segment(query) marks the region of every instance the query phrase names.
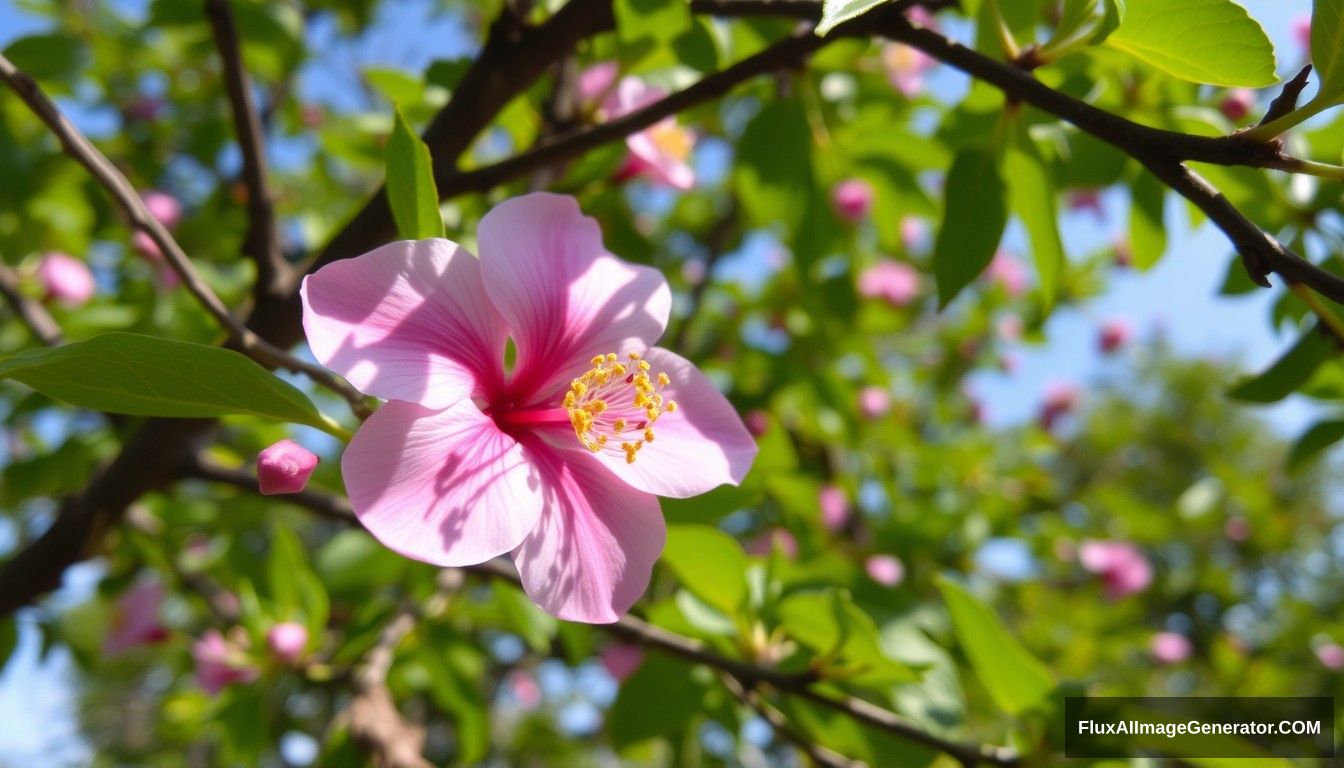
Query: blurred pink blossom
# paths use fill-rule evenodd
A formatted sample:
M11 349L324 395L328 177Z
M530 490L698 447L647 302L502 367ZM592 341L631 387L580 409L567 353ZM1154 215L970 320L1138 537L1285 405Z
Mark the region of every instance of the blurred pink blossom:
M1239 516L1229 517L1225 522L1224 529L1224 534L1227 539L1234 542L1244 542L1249 538L1251 533L1249 521L1245 517Z
M120 595L114 608L108 633L104 638L103 654L110 657L121 654L137 646L157 643L167 639L169 633L159 620L159 614L164 598L164 585L157 579L140 581Z
M884 388L872 385L861 388L858 394L858 409L861 416L866 419L871 420L878 419L890 412L892 401L890 392Z
M935 65L937 61L922 51L912 47L898 43L888 43L883 46L881 54L882 62L888 81L892 87L908 99L917 96L924 88L923 74Z
M1070 210L1077 212L1089 212L1099 219L1105 220L1105 212L1102 202L1100 190L1093 188L1079 189L1070 191L1067 196L1067 205Z
M1098 334L1098 348L1104 354L1111 354L1119 350L1129 342L1132 334L1131 326L1126 319L1119 317L1114 317L1106 320L1102 325Z
M1079 560L1084 569L1101 577L1106 596L1113 601L1142 591L1150 585L1153 577L1151 564L1143 553L1134 545L1128 542L1108 540L1084 540L1079 549Z
M587 105L600 106L610 93L616 84L619 73L619 63L614 61L604 61L592 64L580 72L577 85L580 103Z
M308 631L305 625L295 622L281 622L272 626L267 633L266 640L267 646L273 657L282 664L291 665L300 660L305 653L309 637Z
M1010 298L1019 296L1026 290L1027 278L1025 270L1021 262L1003 250L997 252L985 270L985 276L992 284L1001 287Z
M1243 88L1236 88L1228 91L1219 102L1219 109L1226 118L1235 123L1239 123L1248 117L1255 105L1255 95L1251 90Z
M631 676L643 662L644 652L642 648L633 644L618 642L608 642L601 650L599 654L600 663L612 678L619 682L623 682Z
M924 221L920 217L906 215L902 218L900 224L900 236L903 248L908 252L916 249L923 242L927 228Z
M884 586L891 587L899 585L904 580L904 567L900 559L893 555L871 555L865 562L865 571L872 580Z
M253 682L258 676L258 671L247 655L247 636L238 628L232 630L228 639L216 629L211 628L191 646L198 682L205 691L212 696L232 685Z
M864 297L882 299L894 306L900 307L908 305L918 296L920 287L920 275L914 268L904 263L888 259L884 259L864 270L858 277L858 292Z
M852 223L856 223L862 220L870 213L874 200L874 189L868 181L860 178L850 178L837 183L832 190L832 201L833 207L839 217L844 220Z
M1192 652L1192 645L1189 639L1180 634L1171 632L1159 632L1153 636L1150 642L1150 653L1154 660L1164 664L1176 664L1184 661L1189 658Z
M689 163L696 139L692 130L680 124L675 116L669 116L649 127L626 137L629 154L626 165L617 175L621 178L643 176L656 183L682 190L693 188L695 181L694 171ZM640 109L666 96L666 91L631 75L619 80L614 90L604 100L601 110L606 120L615 119Z
M1053 381L1047 384L1044 392L1042 406L1039 417L1039 422L1042 428L1048 431L1053 429L1060 418L1071 413L1076 410L1081 400L1082 393L1078 386L1070 382Z
M752 409L745 414L743 418L744 424L751 435L755 437L763 436L769 430L770 422L769 416L766 411L759 409Z
M84 262L62 252L48 252L43 255L36 270L36 278L42 286L47 297L70 307L81 306L91 299L97 288L92 274Z
M776 527L766 531L744 544L744 549L747 554L758 556L768 556L777 548L785 559L792 560L796 559L798 552L797 541L793 534L787 529Z
M289 494L298 492L304 489L319 460L315 454L292 440L284 439L259 452L257 460L257 474L260 493L264 495Z
M1333 671L1344 668L1344 647L1332 641L1316 646L1315 653L1320 663L1326 668Z
M1294 39L1304 52L1310 55L1311 45L1312 19L1311 14L1302 14L1293 18L1290 24L1291 32Z
M522 710L535 710L542 702L542 691L533 676L521 670L517 670L510 673L506 679L506 686Z
M141 193L142 199L148 212L161 224L166 228L171 230L179 223L182 213L181 205L176 198L168 194L155 190L149 190Z
M824 528L831 532L836 532L844 528L850 517L851 510L848 498L844 490L834 484L826 484L819 490L818 501L821 514L821 521Z

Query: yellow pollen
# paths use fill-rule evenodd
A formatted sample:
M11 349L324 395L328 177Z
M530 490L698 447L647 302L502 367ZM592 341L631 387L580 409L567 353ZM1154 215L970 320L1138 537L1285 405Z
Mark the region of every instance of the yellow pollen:
M671 385L671 377L665 372L653 373L651 364L634 351L626 354L629 365L620 362L616 352L591 357L592 368L573 380L562 399L576 437L591 452L620 450L627 463L633 463L643 445L654 441L653 425L662 414L677 411L677 404L659 391ZM612 439L624 433L628 435L625 440Z
M665 120L647 129L648 135L656 147L666 154L678 160L684 161L689 157L694 146L694 137L691 131L680 125L674 120Z

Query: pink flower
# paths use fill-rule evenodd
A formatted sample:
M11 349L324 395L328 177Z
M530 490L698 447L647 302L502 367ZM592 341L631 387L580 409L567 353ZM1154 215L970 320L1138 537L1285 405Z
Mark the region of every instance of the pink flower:
M656 183L684 190L694 187L694 173L688 162L695 143L695 133L679 124L675 116L669 116L649 127L627 137L626 142L629 153L626 167L618 174L624 177L643 175ZM606 119L615 119L640 109L666 96L666 92L633 76L626 76L619 81L614 91L607 97L602 106Z
M524 710L534 710L540 705L543 697L541 689L535 679L529 674L520 670L512 672L507 676L505 684L520 708Z
M998 251L986 269L985 274L992 284L1000 286L1009 297L1018 297L1026 290L1026 273L1021 263L1015 258L1003 251Z
M883 417L890 411L892 403L891 395L887 389L875 386L865 386L858 392L858 407L860 415L866 419L873 420Z
M36 277L43 287L47 297L72 307L83 305L94 295L96 288L93 276L84 262L66 254L58 252L50 252L43 255L36 270Z
M1113 601L1142 591L1148 587L1152 580L1152 569L1148 560L1138 548L1127 542L1103 540L1085 540L1079 548L1079 561L1086 570L1101 577L1107 597Z
M306 278L301 290L306 333L314 356L362 391L390 400L361 426L343 455L342 470L350 500L361 522L385 545L409 557L442 566L472 565L511 552L527 594L543 609L560 618L590 622L614 622L642 595L666 536L657 495L686 498L725 483L740 484L755 457L757 446L728 401L690 361L653 344L666 328L672 298L665 278L654 269L628 264L605 252L598 223L582 215L574 198L537 192L503 202L483 217L478 227L479 259L447 240L402 241L326 267ZM511 337L517 353L512 372L505 369L505 346Z
M904 567L899 558L891 555L872 555L865 562L865 571L872 580L884 586L895 587L903 581L904 575Z
M1244 88L1237 88L1228 91L1219 102L1219 109L1231 122L1238 123L1244 120L1250 113L1255 104L1255 96L1253 92Z
M1171 632L1161 632L1154 635L1150 642L1150 653L1154 660L1164 664L1176 664L1184 661L1189 658L1192 652L1192 645L1189 639L1180 634Z
M1078 189L1067 193L1067 204L1070 210L1078 212L1091 212L1097 219L1105 220L1105 213L1100 193L1098 189Z
M191 646L198 682L205 691L212 696L232 685L253 682L258 676L258 671L246 655L246 636L240 631L232 631L228 640L216 629L210 629Z
M1310 53L1311 49L1312 18L1310 14L1302 14L1293 18L1290 25L1293 38L1304 51Z
M593 64L586 68L579 74L577 86L580 104L598 106L609 96L617 82L619 71L619 64L614 61L606 61Z
M835 532L841 530L847 523L850 517L850 506L848 498L844 490L832 484L826 484L819 490L818 501L821 514L821 522L828 531Z
M622 682L629 678L642 664L644 657L643 649L636 645L618 642L609 642L601 649L599 657L600 662L610 676L618 682Z
M140 645L159 643L167 639L169 631L160 623L159 614L164 598L164 585L155 579L141 581L120 596L114 609L108 633L104 639L103 652L107 657L116 656Z
M1124 318L1117 317L1108 319L1104 322L1098 334L1098 348L1104 354L1112 354L1129 342L1132 332L1129 323Z
M1231 541L1240 543L1246 541L1250 536L1251 531L1249 522L1245 517L1239 516L1234 516L1227 519L1224 526L1224 534L1227 539Z
M1046 387L1039 419L1042 429L1051 430L1060 419L1076 410L1081 400L1081 392L1077 386L1068 382L1049 382Z
M259 453L257 463L257 474L260 493L264 495L289 494L298 492L304 489L319 460L315 454L290 439L284 439L273 444Z
M274 658L281 663L287 665L292 665L302 658L306 650L309 634L305 625L295 622L282 622L274 625L268 630L266 638L267 647Z
M153 190L149 190L140 194L149 214L167 229L172 229L179 223L182 213L181 206L177 199L168 194Z
M748 431L752 436L759 437L764 435L769 430L770 424L770 419L768 414L764 411L760 409L752 409L745 414L744 419L744 423Z
M149 234L142 230L136 230L132 235L132 245L134 249L138 253L155 267L157 279L166 288L172 288L180 284L180 278L167 262L157 244Z
M1334 642L1327 642L1316 647L1315 652L1320 663L1326 668L1330 670L1339 670L1344 667L1344 646Z
M850 178L837 183L832 191L832 201L833 207L839 217L848 222L856 223L864 219L868 214L872 207L874 199L874 191L872 185L864 179L858 178Z
M922 51L909 46L897 43L888 43L883 47L881 55L883 67L890 85L907 98L915 98L923 89L923 73L932 68L937 62Z
M914 268L904 263L888 259L881 261L866 269L858 277L858 292L864 297L882 299L894 306L900 307L910 304L918 295L920 287L920 275Z

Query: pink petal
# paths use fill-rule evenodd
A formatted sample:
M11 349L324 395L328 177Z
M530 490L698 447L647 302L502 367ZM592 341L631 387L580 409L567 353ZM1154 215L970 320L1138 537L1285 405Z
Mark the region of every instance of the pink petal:
M167 637L167 631L160 622L159 614L164 598L164 584L155 579L140 582L121 595L117 602L110 630L104 640L103 651L105 656L116 656L142 644L157 642Z
M607 95L611 93L619 73L619 64L614 61L602 61L585 68L578 76L578 92L580 103L586 105L595 105L604 100Z
M517 441L505 434L470 401L462 401L440 412L402 401L391 401L372 415L358 430L342 457L342 472L352 506L363 525L383 544L407 557L441 566L460 566L483 562L516 548L538 521L543 503L538 476Z
M655 269L627 264L605 252L598 223L583 215L572 197L536 192L504 201L484 216L478 227L482 274L487 295L512 329L518 353L512 389L521 404L549 393L586 371L593 355L645 350L664 332L672 299L665 277Z
M664 411L652 425L655 440L642 446L633 462L628 462L617 438L608 440L607 449L593 454L618 477L635 489L662 496L684 498L698 495L722 484L738 485L748 472L757 453L757 445L731 404L691 362L665 349L654 347L642 356L651 366L650 374L668 373L669 384L661 389L663 396L679 404L675 411Z
M694 171L685 159L676 153L667 151L659 145L652 130L668 130L681 131L674 118L669 118L644 131L627 136L627 146L634 160L638 161L637 170L654 182L682 190L687 190L694 187L695 180Z
M541 474L547 498L541 520L513 554L525 591L540 608L561 619L591 623L614 623L642 595L665 542L666 529L656 497L633 490L594 462L566 461L563 454L533 443L528 450Z
M320 362L348 379L357 389L375 396L418 403L429 408L444 408L480 390L490 391L502 384L506 327L483 293L479 260L448 240L434 239L391 243L355 259L336 261L304 279L301 291L304 308L304 326L312 352Z

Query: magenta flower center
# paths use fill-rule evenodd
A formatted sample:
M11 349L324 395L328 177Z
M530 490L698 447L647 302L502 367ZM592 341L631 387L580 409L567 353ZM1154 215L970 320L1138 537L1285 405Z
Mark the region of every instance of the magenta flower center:
M627 463L633 463L641 446L654 440L653 425L663 413L676 412L678 403L665 397L660 391L671 382L666 372L651 373L651 365L636 352L627 354L628 362L622 362L614 352L592 358L592 367L580 377L573 380L562 401L577 439L592 452L623 452Z

